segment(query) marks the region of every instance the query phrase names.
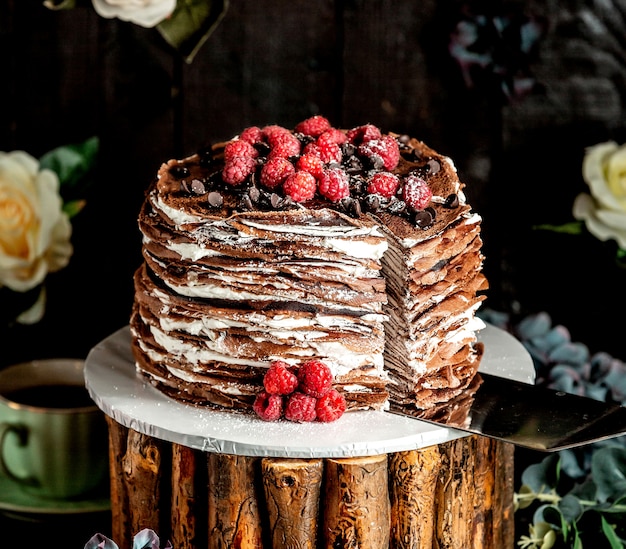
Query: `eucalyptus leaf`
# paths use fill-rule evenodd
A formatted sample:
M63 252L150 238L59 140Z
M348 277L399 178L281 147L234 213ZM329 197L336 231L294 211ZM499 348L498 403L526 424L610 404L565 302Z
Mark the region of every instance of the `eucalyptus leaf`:
M579 462L577 453L570 449L559 451L559 455L561 462L561 471L569 477L573 479L580 479L584 477L586 473L584 469L581 466Z
M202 46L220 23L228 8L229 0L178 0L176 7L171 16L158 24L157 29L166 41L185 58L187 63L191 63Z
M546 522L552 525L557 532L560 532L564 540L567 540L569 531L569 525L558 506L551 504L545 504L538 507L533 516L533 523Z
M538 463L532 464L523 471L521 478L522 483L528 486L536 493L549 493L552 487L557 485L559 476L559 455L558 454L551 454Z
M586 364L589 360L590 354L587 346L581 343L573 342L565 343L552 350L549 354L549 358L551 361L569 364L573 366L581 366Z
M521 339L528 340L543 336L550 330L552 323L550 316L546 312L541 312L534 315L530 315L521 320L516 329L517 334Z
M593 454L591 468L593 477L597 487L597 498L599 502L611 501L615 501L622 498L626 495L626 448L619 446L607 446L598 450Z
M43 155L40 159L40 168L53 170L58 176L62 187L75 188L85 183L87 177L95 164L99 148L99 141L98 137L92 137L81 143L61 146L54 149Z
M549 353L554 349L560 346L571 342L571 337L569 331L561 325L553 327L543 335L532 337L531 341L533 345Z
M563 520L570 524L575 523L583 513L584 509L579 499L572 495L569 494L564 496L558 504L559 509Z
M569 493L576 497L580 500L589 501L595 501L597 490L595 483L592 476L588 476L585 480L575 485Z

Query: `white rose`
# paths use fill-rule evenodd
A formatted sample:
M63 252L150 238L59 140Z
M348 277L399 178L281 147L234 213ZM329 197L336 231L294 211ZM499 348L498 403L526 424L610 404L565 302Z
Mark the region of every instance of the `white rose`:
M92 0L95 11L101 16L105 18L118 18L124 21L128 21L147 28L152 28L165 19L173 12L176 6L176 0Z
M583 165L583 177L590 189L590 194L582 193L576 197L573 207L573 214L575 218L584 221L589 232L602 241L612 239L616 240L620 248L626 249L626 145L619 146L614 142L607 142L590 147L586 150Z
M72 229L68 216L62 210L62 202L59 192L60 183L56 173L49 170L40 170L38 161L27 153L22 151L0 152L0 287L5 286L17 292L25 292L42 283L48 273L56 271L66 266L73 252L70 240Z

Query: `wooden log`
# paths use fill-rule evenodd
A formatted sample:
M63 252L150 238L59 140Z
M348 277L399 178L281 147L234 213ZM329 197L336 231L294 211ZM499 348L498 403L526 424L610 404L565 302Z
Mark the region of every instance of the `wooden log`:
M208 459L208 549L262 549L262 526L256 489L256 468L258 459L250 457L210 453Z
M200 502L205 494L196 493L198 484L197 480L198 476L203 476L206 484L206 474L202 475L203 471L206 467L206 459L204 455L187 447L177 444L172 444L171 505L171 543L177 549L194 549L203 545L200 539L202 535L199 526L201 522L199 515Z
M391 515L390 548L394 549L423 548L433 548L435 516L435 493L441 460L441 456L437 445L419 450L401 452L389 454L389 475Z
M323 533L324 547L336 549L388 549L390 529L390 505L388 485L388 473L387 454L356 458L328 459L326 463L323 517Z
M441 457L441 467L435 497L436 512L435 535L439 547L449 549L484 549L480 541L475 543L474 534L474 522L477 518L474 506L475 500L476 482L474 477L476 472L476 454L480 445L478 441L481 437L473 435L440 445Z
M494 493L495 505L493 529L493 548L499 548L515 547L514 495L514 461L515 445L498 441L495 447L494 465L496 474L494 484Z
M161 479L163 474L162 459L162 453L167 444L162 441L129 429L128 431L126 451L122 459L122 475L127 493L129 526L132 533L130 538L120 539L119 547L132 547L132 537L144 528L150 528L165 538L169 532L169 516L167 516L168 522L168 529L161 521L161 514L163 503L162 498Z
M302 460L296 459L276 459L264 458L261 463L261 467L268 518L269 533L272 549L313 549L317 546L321 487L323 476L323 460L319 459Z
M109 459L112 537L121 549L126 549L130 547L130 541L124 544L123 540L131 540L133 535L130 519L130 513L126 483L126 479L123 473L122 460L126 452L126 446L128 433L127 429L107 415L106 418L109 430Z

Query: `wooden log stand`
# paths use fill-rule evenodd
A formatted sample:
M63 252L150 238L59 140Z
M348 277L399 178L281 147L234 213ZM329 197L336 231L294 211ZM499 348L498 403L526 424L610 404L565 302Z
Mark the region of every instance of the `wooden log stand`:
M109 418L112 514L112 534L121 549L132 549L132 537L142 528L152 528L164 542L170 539L175 549L342 549L445 549L505 549L514 547L513 514L513 445L474 435L415 450L360 457L301 459L297 458L251 457L202 451L142 434Z
M112 536L121 549L132 549L133 535L147 527L180 549L514 549L513 492L513 445L384 412L353 412L330 424L293 424L289 422L264 422L254 417L191 407L166 397L137 374L130 352L130 330L122 328L93 349L87 358L85 381L91 396L105 413L109 424ZM486 352L480 367L493 374L505 367L507 376L530 382L534 371L532 360L521 344L503 331L489 327L482 332Z

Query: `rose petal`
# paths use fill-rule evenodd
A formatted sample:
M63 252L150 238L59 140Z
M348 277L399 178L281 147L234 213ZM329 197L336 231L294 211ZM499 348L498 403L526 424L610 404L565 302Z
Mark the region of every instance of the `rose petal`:
M108 18L118 18L124 21L131 22L146 28L152 28L172 14L176 6L176 0L92 0L93 6L95 10L101 17Z

